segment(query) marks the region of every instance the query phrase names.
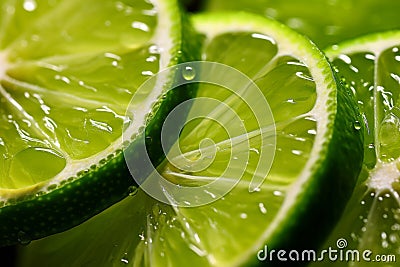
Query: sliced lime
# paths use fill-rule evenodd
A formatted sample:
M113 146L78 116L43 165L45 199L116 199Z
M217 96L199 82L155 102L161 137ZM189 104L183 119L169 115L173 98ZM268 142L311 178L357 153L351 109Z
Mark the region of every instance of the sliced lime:
M163 88L143 96L143 108L134 119L124 115L127 105L138 87L153 74L166 67L187 59L187 49L194 41L193 37L187 44L181 40L192 32L187 26L183 26L179 9L174 1L120 1L114 0L100 1L39 1L29 0L21 1L5 0L0 3L0 219L0 246L39 238L76 225L126 196L133 181L126 167L121 151L123 129L131 135L139 136L144 126L149 125L146 131L151 135L157 136L157 129L151 126L163 120L164 113L181 99L188 97L190 90L180 90L172 99L172 94L163 97ZM153 153L152 158L156 163L162 155ZM153 103L165 98L159 106ZM196 56L196 50L191 50L191 57Z
M400 32L396 31L369 35L343 43L328 50L327 54L339 70L339 74L347 80L355 94L364 118L363 122L366 126L364 146L365 154L363 170L359 177L358 184L344 213L326 245L336 247L335 242L339 239L347 240L347 245L343 250L356 250L360 257L359 263L351 259L347 262L336 262L333 266L395 266L399 265L394 261L400 252L400 205L399 201L400 169L399 159L400 153L400 122L399 118L400 68ZM365 260L362 255L367 249L372 253Z
M299 32L308 36L320 47L325 47L363 34L370 33L382 30L388 30L400 27L400 23L398 19L397 11L400 7L400 2L389 0L336 0L332 1L310 0L306 1L292 0L255 0L251 1L243 0L204 0L203 6L202 10L211 11L242 10L259 14L276 19Z
M363 128L355 127L358 114L350 93L336 83L333 72L323 54L308 40L276 22L250 14L227 13L195 16L193 20L204 41L202 59L225 64L235 68L247 75L260 89L261 99L254 98L249 104L269 102L276 125L268 119L265 124L258 125L254 111L258 108L242 101L250 85L241 88L233 93L229 90L242 81L236 76L227 75L229 67L225 73L213 72L233 87L227 88L222 84L201 83L189 116L199 113L208 116L189 121L181 132L179 142L183 155L169 155L170 161L166 161L157 168L167 181L177 184L182 188L188 186L194 188L217 181L238 181L233 189L223 197L213 196L215 192L205 190L214 200L210 204L184 208L169 188L161 186L171 204L157 201L139 189L135 196L129 197L90 220L71 230L33 243L21 251L20 266L34 266L38 264L77 266L90 263L95 266L115 266L126 264L137 266L235 266L246 264L265 264L263 248L315 248L336 220L352 190L361 165ZM232 110L243 123L244 134L229 137L227 129L237 123L230 118ZM262 160L262 153L271 152L276 140L276 149L270 172L259 172L259 167L269 162ZM205 74L218 69L184 69L184 79L194 79L193 70L203 79ZM235 171L232 176L223 175L229 164ZM255 187L250 186L254 177L262 176ZM208 162L211 147L215 148L212 162ZM204 98L211 103L218 102L216 106L204 105ZM355 152L354 158L350 161L344 156ZM249 156L245 162L241 156L247 151ZM246 150L238 149L243 143L247 143ZM211 138L216 146L210 145Z

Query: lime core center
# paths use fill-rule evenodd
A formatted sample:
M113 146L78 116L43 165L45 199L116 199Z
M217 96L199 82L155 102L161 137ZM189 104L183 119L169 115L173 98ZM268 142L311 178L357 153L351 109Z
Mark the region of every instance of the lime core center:
M368 184L369 187L379 191L391 190L394 183L398 183L400 179L400 169L399 171L400 160L389 162L378 162L376 167L371 171Z

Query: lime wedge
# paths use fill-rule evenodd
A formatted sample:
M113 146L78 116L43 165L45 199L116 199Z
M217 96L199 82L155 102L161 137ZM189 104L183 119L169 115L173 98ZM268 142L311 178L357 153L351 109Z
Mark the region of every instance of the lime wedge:
M357 250L360 256L360 261L338 262L333 266L389 266L399 266L395 261L400 251L400 213L399 192L400 166L399 162L400 150L400 122L399 118L400 68L400 32L396 31L369 35L345 42L328 50L327 54L337 67L340 76L348 81L357 98L360 109L363 115L366 127L364 144L365 150L364 165L355 190L341 219L329 239L325 247L330 246L336 247L335 242L340 239L345 239L347 243L343 250ZM361 254L366 250L370 250L371 254L365 260ZM325 262L323 266L329 266Z
M400 2L389 0L336 0L332 1L310 0L306 1L292 0L255 0L251 1L243 0L204 0L202 10L209 11L241 10L256 13L278 20L299 32L308 36L320 47L325 47L332 45L350 38L354 38L360 35L384 30L388 30L400 27L400 23L398 19L397 11L400 7Z
M137 266L238 266L249 264L266 263L264 248L316 248L335 222L351 193L361 167L363 128L356 127L358 112L351 96L336 80L329 64L322 53L307 39L279 23L258 16L241 13L195 15L193 22L203 38L203 65L185 65L183 78L190 80L204 80L207 73L213 73L213 78L223 80L225 84L201 82L188 116L189 120L180 132L179 146L182 153L176 155L173 148L157 171L169 182L178 185L180 189L195 188L209 195L211 200L207 204L191 206L184 198L192 200L192 195L181 195L160 182L152 184L162 189L169 203L156 200L141 190L74 229L34 242L20 251L20 266L34 266L38 264L73 266L89 264L96 266L117 266L125 264ZM240 75L230 76L232 67L254 82L240 87L232 93L231 89L242 82ZM221 187L213 185L217 181L235 186L225 195L217 195ZM266 111L264 120L258 116L257 110L265 103L269 104L273 117ZM355 152L351 161L342 156ZM218 70L222 63L225 67L225 73ZM216 148L209 162L211 147ZM252 91L252 85L256 85L260 91Z
M125 165L123 154L122 134L138 136L129 141L134 143L146 125L148 134L157 136L157 130L150 126L162 121L169 108L190 95L191 90L180 90L165 96L161 86L142 97L143 107L135 118L127 117L125 111L131 98L142 83L159 70L188 59L186 49L194 44L194 38L182 38L192 33L188 26L183 26L179 8L174 1L119 1L115 0L99 1L39 1L29 0L21 1L5 0L0 3L0 189L0 246L16 243L22 243L67 229L78 224L126 196L133 181ZM155 162L162 160L162 152L151 156ZM196 50L192 48L190 57L196 56ZM168 83L173 74L162 82ZM183 43L183 39L191 41Z

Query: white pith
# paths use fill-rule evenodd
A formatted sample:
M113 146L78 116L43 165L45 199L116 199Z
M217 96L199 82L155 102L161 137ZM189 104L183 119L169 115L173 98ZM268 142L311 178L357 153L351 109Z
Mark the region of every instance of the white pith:
M77 173L82 171L89 170L91 166L96 165L103 159L121 149L123 140L122 136L112 143L104 150L87 158L79 160L74 160L65 153L63 155L66 161L66 167L52 179L28 187L16 189L8 189L0 188L0 202L6 202L11 198L17 198L21 196L34 195L39 192L49 192L49 186L55 185L58 186L65 180L76 177ZM151 1L158 13L157 14L158 25L154 35L145 45L154 44L162 48L159 52L160 53L159 62L159 70L165 69L170 64L171 60L170 52L174 45L171 35L173 28L171 23L170 12L159 12L174 8L170 1ZM158 86L148 95L146 99L142 104L142 109L135 113L135 122L128 127L123 134L126 136L131 136L138 132L140 127L144 126L145 122L146 116L151 110L152 104L157 100L163 89L162 85L164 81L157 81ZM6 70L9 65L6 60L6 52L0 53L0 79L4 78ZM16 103L7 92L0 87L0 93L7 98L11 98L10 101ZM58 144L53 144L56 148ZM33 119L30 115L25 115L28 116Z

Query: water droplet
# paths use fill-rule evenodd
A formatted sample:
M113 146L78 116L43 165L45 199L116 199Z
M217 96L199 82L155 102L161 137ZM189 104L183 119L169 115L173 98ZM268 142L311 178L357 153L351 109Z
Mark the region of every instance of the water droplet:
M194 68L193 70L193 68L189 66L185 66L182 72L182 75L185 80L190 81L194 79L196 75L196 72Z
M399 147L400 143L399 139L400 137L400 120L395 113L390 113L385 116L383 121L381 122L379 130L379 136L380 144L379 142L380 154L382 160L388 161L392 161L400 156L400 151Z
M390 242L395 244L396 242L397 244L398 240L397 235L393 234L392 233L389 237Z
M369 149L375 149L375 145L372 143L371 142L368 146Z
M152 76L155 74L151 71L147 70L146 71L142 71L142 75L145 76Z
M158 204L156 204L152 207L153 215L156 217L162 212Z
M277 191L277 190L273 192L273 195L276 196L283 196L283 193L281 191Z
M37 4L35 0L25 0L23 4L23 8L27 11L30 12L34 11L37 7Z
M196 242L196 243L200 244L201 242L201 240L198 234L196 232L193 236Z
M28 234L23 231L19 231L17 235L18 241L21 245L26 245L30 244L31 240L32 241Z
M138 188L135 186L131 186L128 188L128 192L129 196L135 196L138 192Z
M303 71L299 71L295 73L296 76L300 78L306 80L314 82L312 81L314 81L312 77L306 73L302 72Z
M353 241L355 241L359 238L357 236L353 231L350 235Z
M292 154L300 156L300 154L301 156L303 152L299 150L292 150Z
M123 257L122 259L121 257L121 262L125 264L129 264L129 260L125 257Z
M40 191L38 192L34 195L36 198L38 198L46 193L42 192L44 191Z
M387 234L384 232L381 233L381 238L384 239L388 238L387 237Z
M139 237L141 241L144 241L145 240L144 233L140 233L142 234L139 234Z
M151 45L149 48L149 53L152 54L158 54L162 51L161 50L157 45Z
M306 132L311 135L316 135L317 133L318 132L314 129L311 129Z
M189 247L192 251L198 255L198 256L203 257L207 255L207 253L203 250L193 244L190 244Z
M376 56L373 54L371 54L367 53L366 55L365 53L365 58L371 60L375 60Z
M59 75L58 74L54 76L54 79L57 80L61 81L67 84L70 84L71 82L71 81L68 77Z
M135 21L131 24L132 28L134 28L145 32L149 32L150 30L149 26L146 24L142 22L136 21Z
M355 121L353 124L354 129L358 131L358 130L362 129L360 128L362 127L360 122L359 121Z
M384 248L388 248L389 246L388 240L387 242L386 240L382 242L382 247Z
M259 207L260 211L262 214L266 214L267 213L267 209L265 207L264 203L259 203Z
M157 61L157 57L153 55L149 56L147 59L146 57L146 62L156 62Z
M396 231L400 231L400 224L395 223L395 225L394 223L391 227L391 230Z
M258 156L260 154L259 150L256 148L250 148L249 150L257 154Z

